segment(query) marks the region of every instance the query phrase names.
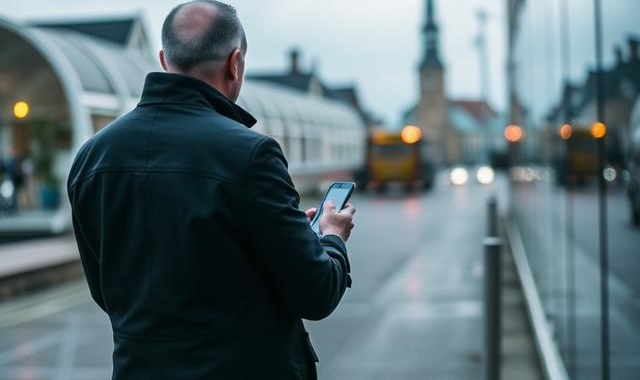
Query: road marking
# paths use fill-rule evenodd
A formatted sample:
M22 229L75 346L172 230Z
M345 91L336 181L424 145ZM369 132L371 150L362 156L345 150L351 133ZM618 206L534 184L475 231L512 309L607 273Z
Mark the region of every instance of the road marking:
M70 378L73 371L76 350L77 350L79 336L78 335L78 318L73 315L66 316L64 337L61 343L61 347L59 351L57 366L57 372L54 378L56 380L66 380Z
M43 366L21 366L19 367L4 367L0 368L0 378L5 379L15 379L48 380L52 378L56 372L56 368ZM73 373L66 380L99 380L110 379L112 375L112 368L103 367L75 367Z
M78 283L37 295L18 300L1 308L0 309L0 329L21 324L38 319L67 310L86 303L90 301L85 283Z
M472 270L471 270L473 278L477 280L483 278L484 274L484 267L482 262L480 261L475 261L472 266Z
M49 333L34 339L23 342L12 348L2 352L0 352L0 369L10 363L12 363L50 348L59 344L65 334L61 332L56 332L54 333Z

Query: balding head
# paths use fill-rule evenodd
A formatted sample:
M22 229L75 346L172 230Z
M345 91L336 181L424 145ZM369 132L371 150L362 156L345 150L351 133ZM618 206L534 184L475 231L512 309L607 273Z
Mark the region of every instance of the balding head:
M170 13L164 21L162 31L162 42L163 48L160 59L165 70L193 76L203 80L207 82L231 98L237 98L240 88L244 71L244 58L247 48L246 37L241 23L234 8L229 5L213 0L196 0L176 6Z
M211 61L221 61L225 59L237 48L245 52L247 48L245 33L234 8L221 2L210 0L197 0L178 5L168 15L164 23L162 31L162 42L165 58L170 64L183 71L187 72L198 64Z

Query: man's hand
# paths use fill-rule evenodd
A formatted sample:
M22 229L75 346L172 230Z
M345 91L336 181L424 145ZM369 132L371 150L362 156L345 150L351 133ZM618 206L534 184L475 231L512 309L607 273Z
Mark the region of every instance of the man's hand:
M327 201L323 207L323 213L320 220L320 230L323 235L335 235L340 237L345 242L349 239L351 232L354 227L353 216L357 210L350 204L347 204L343 210L338 211L335 206L331 201Z
M318 209L317 210L316 206L305 211L306 216L307 215L309 222L311 222L314 218L317 213Z

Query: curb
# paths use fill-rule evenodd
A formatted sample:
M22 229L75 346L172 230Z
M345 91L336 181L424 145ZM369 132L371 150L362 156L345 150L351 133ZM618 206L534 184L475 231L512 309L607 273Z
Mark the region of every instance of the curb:
M537 350L543 366L545 377L550 380L569 380L568 374L561 357L553 340L551 329L547 321L540 297L525 253L525 249L520 234L518 227L512 217L508 216L506 219L506 226L507 240L514 258L519 279L524 293L526 306L532 327Z

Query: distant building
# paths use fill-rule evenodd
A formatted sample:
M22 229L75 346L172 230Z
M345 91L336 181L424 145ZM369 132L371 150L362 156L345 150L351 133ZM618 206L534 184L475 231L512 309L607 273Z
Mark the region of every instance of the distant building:
M488 150L491 152L500 151L505 144L501 132L504 126L503 118L488 104L481 100L450 100L448 104L447 119L448 127L453 131L452 138L457 156L449 163L477 164L486 163Z
M370 128L377 124L377 120L364 107L355 86L335 87L330 87L323 82L317 73L314 65L309 69L304 69L301 64L301 54L300 50L296 48L292 48L289 53L289 66L287 70L283 71L263 73L252 73L247 75L247 79L254 81L258 81L267 82L290 88L319 98L324 98L343 102L354 108L360 115L364 123Z
M155 59L155 52L153 51L149 42L149 37L141 15L138 14L119 17L112 17L88 19L81 19L61 21L53 21L49 20L29 23L35 27L71 31L113 43L117 45L141 51L151 58Z
M616 60L613 66L605 71L603 75L605 104L605 119L608 129L608 143L609 157L613 164L624 165L625 157L629 149L631 116L635 102L640 94L640 43L637 38L632 37L627 40L627 48L626 55L620 47L616 47L615 52ZM549 123L557 129L568 120L577 128L590 128L591 124L597 119L596 88L597 75L595 71L591 70L583 84L565 83L560 102L550 110L547 119Z
M435 19L434 0L426 0L426 22L423 29L424 39L424 50L423 57L419 66L419 80L420 94L417 104L409 108L402 117L405 125L412 124L420 127L432 147L434 154L434 158L440 165L449 165L459 163L475 164L488 160L487 150L493 148L502 141L494 141L489 139L489 135L501 125L499 116L492 107L483 100L453 100L448 97L445 80L446 67L442 62L439 51L439 28Z

